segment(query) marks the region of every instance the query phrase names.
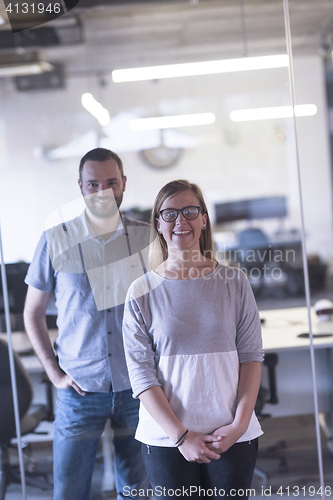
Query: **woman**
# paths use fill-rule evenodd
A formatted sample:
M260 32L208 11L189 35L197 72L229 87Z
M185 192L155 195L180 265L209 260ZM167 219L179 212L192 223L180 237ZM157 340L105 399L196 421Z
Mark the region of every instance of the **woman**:
M152 227L159 233L152 245L152 258L161 257L159 265L131 285L127 297L124 320L124 346L134 397L139 397L141 402L136 438L142 442L145 465L153 488L161 487L165 497L190 494L193 499L206 495L218 498L224 495L243 499L247 497L246 491L251 485L257 450L257 437L263 433L253 411L260 383L262 354L260 320L251 289L246 277L241 271L218 264L213 256L211 228L206 206L200 188L183 179L165 185L157 196L152 214Z

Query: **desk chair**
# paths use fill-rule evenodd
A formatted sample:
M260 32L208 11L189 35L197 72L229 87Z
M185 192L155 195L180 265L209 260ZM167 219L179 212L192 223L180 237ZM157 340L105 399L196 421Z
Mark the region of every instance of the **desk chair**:
M267 235L260 229L256 228L248 228L241 231L238 236L239 246L246 249L250 249L254 247L257 248L262 246L263 247L268 246L269 242Z
M278 357L276 353L266 353L264 361L264 365L268 367L269 389L262 386L260 386L256 404L255 407L255 412L259 420L262 421L267 418L270 418L270 415L263 412L266 403L274 404L278 403L275 368L278 363ZM285 441L280 441L267 448L259 448L258 457L268 459L277 459L279 463L278 467L280 472L286 472L288 469L288 465L284 456L277 451L286 447ZM262 469L256 467L254 473L258 477L262 480L263 487L266 487L268 476Z
M278 297L291 296L295 296L302 292L304 286L303 269L288 262L282 260L277 262L271 257L269 240L267 236L261 229L255 228L249 228L241 231L238 235L238 246L236 262L246 269L254 293L257 295L264 293ZM275 269L279 270L278 274Z
M11 439L16 437L15 423L9 360L8 346L6 342L0 340L0 399L1 403L0 420L0 500L4 499L6 487L9 482L20 482L20 476L10 467L8 451ZM38 405L34 406L29 411L33 396L33 391L30 379L17 354L14 353L15 369L16 376L21 430L21 434L24 435L34 431L40 422L48 417L48 411L46 405ZM34 477L34 473L29 472L26 476L26 483L44 489L50 489L51 485L45 480L45 472L43 481Z
M267 236L261 229L255 228L248 228L241 231L238 235L238 247L236 255L235 253L237 263L241 265L241 267L246 269L253 291L256 295L261 293L264 285L261 271L268 260L266 249L269 247L269 241Z

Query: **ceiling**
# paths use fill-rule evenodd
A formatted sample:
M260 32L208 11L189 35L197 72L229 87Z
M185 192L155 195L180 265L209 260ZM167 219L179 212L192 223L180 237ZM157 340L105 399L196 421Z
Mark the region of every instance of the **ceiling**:
M32 53L48 61L64 64L67 74L104 74L118 68L228 58L244 56L285 53L286 49L284 23L283 0L171 0L167 1L151 0L80 0L77 6L64 16L41 27L12 34L8 23L0 27L0 65L18 57L32 57ZM289 0L294 54L325 53L330 55L333 44L333 0ZM0 0L0 15L6 18L3 0Z

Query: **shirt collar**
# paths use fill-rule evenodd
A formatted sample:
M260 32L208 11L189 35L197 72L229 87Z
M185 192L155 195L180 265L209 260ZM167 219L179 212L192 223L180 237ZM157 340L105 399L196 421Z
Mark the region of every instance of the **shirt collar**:
M100 236L94 233L92 229L88 226L86 214L86 210L84 210L80 216L70 221L66 222L66 226L68 234L70 241L73 246L83 242L92 238L99 238ZM124 233L124 226L122 220L122 216L120 213L120 220L114 234L120 232Z

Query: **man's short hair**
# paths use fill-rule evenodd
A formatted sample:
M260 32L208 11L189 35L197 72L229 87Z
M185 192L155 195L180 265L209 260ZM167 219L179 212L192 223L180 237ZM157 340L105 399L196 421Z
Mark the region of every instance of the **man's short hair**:
M95 148L84 155L80 161L79 168L79 178L82 183L82 173L84 165L86 161L93 161L104 162L110 159L114 159L117 162L122 178L124 177L123 165L122 161L118 155L112 151L108 149L104 148Z

